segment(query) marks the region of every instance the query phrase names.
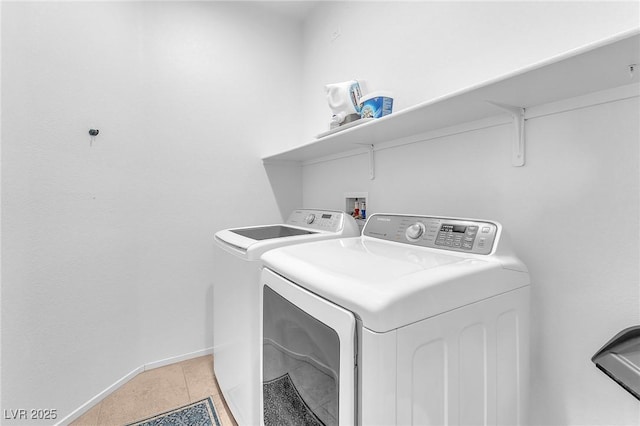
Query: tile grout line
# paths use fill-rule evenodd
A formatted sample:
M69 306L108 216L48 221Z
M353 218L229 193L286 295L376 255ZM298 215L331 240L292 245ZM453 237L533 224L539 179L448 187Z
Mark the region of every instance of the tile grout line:
M102 407L103 403L102 399L98 404L99 405L98 412L95 425L98 426L100 426L101 422L100 423L102 412Z
M185 375L183 362L180 363L181 372L182 370L183 379L187 393L189 403L193 402L192 399L189 388L188 382Z

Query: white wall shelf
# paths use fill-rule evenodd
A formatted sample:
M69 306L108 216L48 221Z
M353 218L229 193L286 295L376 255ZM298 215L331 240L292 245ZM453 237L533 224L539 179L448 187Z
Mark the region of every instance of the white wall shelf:
M508 113L514 123L513 166L524 165L525 135L524 127L525 119L524 112L527 108L551 103L638 82L640 73L640 30L632 30L602 41L569 52L511 74L422 103L381 118L322 137L298 147L263 157L264 163L289 162L306 162L342 154L364 147L368 149L382 143L431 132ZM635 70L631 71L630 66L635 64ZM373 163L370 170L373 179Z

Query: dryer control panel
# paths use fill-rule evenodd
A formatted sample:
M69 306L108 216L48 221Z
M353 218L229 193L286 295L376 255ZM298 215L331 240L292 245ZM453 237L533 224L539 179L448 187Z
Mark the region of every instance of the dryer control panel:
M381 214L374 214L368 220L363 230L363 235L386 240L439 249L486 255L492 252L498 233L498 224L486 221L480 221L467 219Z

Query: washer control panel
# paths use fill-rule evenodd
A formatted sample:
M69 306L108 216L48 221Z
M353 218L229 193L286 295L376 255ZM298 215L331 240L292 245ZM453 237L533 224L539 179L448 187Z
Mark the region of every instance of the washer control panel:
M287 221L286 224L312 229L333 232L338 232L342 230L345 212L342 212L307 209L299 209L292 212Z
M368 220L363 231L363 235L387 240L433 248L478 254L490 254L495 244L498 233L498 225L492 222L452 218L374 214Z

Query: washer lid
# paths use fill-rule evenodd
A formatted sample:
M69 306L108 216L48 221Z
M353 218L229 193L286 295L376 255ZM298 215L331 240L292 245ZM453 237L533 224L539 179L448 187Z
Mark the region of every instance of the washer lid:
M342 235L327 232L306 230L302 228L292 227L285 225L266 225L262 226L230 229L219 231L215 234L214 239L217 245L224 250L247 260L258 260L261 254L271 249L287 245L295 244L324 238L339 237Z
M361 318L365 327L377 332L384 332L530 284L528 273L504 268L504 261L494 257L451 252L428 248L401 244L364 237L307 243L291 247L284 247L267 252L261 258L265 266L295 283L353 312Z
M281 225L272 225L268 226L249 228L230 229L229 231L236 234L255 240L264 240L269 239L312 234L317 232L308 230Z

